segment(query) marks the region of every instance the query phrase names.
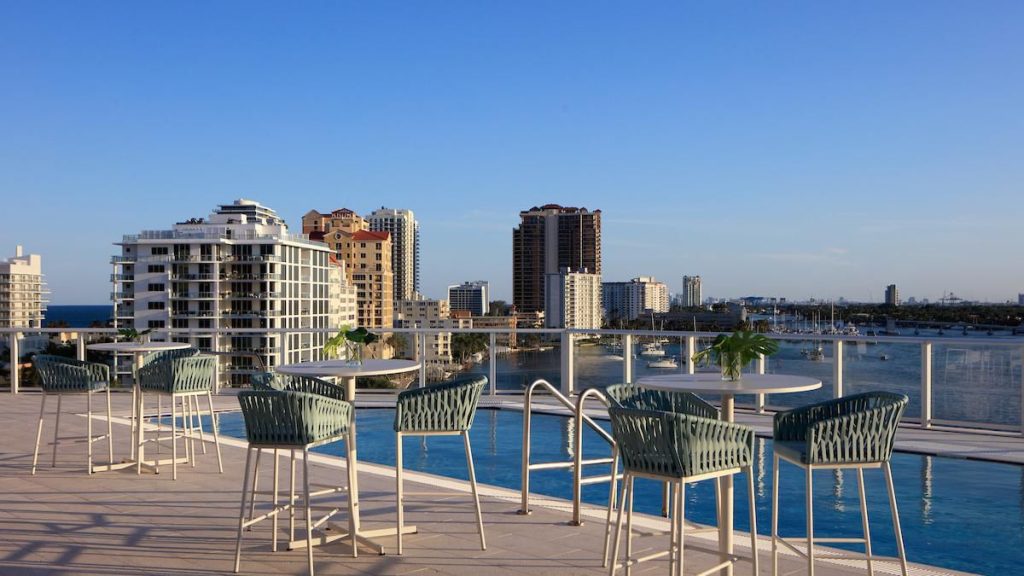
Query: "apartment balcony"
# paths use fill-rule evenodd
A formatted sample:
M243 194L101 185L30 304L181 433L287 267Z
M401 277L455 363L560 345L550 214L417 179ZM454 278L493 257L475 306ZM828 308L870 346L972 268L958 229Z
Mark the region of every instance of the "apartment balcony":
M110 274L110 282L130 282L134 281L134 274Z
M194 281L211 281L215 279L217 275L210 273L172 273L168 276L171 280Z
M134 299L135 295L133 291L129 291L125 292L110 292L110 300L121 301Z
M217 299L217 295L212 292L171 292L170 298L174 300L198 300L196 299L208 300Z
M112 264L131 264L136 262L136 256L112 256L110 262Z

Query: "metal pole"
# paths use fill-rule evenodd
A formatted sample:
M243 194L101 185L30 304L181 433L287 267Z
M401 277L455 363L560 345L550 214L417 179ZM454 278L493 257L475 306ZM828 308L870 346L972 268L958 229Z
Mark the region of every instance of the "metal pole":
M627 334L623 336L622 354L623 358L623 382L629 384L633 382L633 338L632 334Z
M427 385L426 356L427 345L426 341L428 335L422 332L418 332L419 336L419 348L418 353L420 366L419 373L419 387L423 388Z
M687 358L686 357L687 374L695 374L695 367L692 359L696 352L696 336L686 336L686 352Z
M489 392L490 396L495 396L497 388L496 387L496 332L490 332L489 337L489 372L488 376L489 380Z
M833 367L834 389L834 398L841 398L844 394L843 371L843 356L844 342L840 340L833 341Z
M566 396L571 396L574 391L574 352L572 335L569 330L564 330L561 334L561 372L560 376L561 384L561 392Z
M766 356L763 354L759 354L756 363L756 373L762 375L766 373ZM756 395L756 412L762 414L765 412L766 400L766 395L762 393Z
M932 417L932 342L923 342L921 350L921 425L924 428L930 428Z
M10 376L11 390L12 394L17 394L19 391L20 380L19 365L19 358L20 354L18 341L21 333L13 332L9 343L10 357Z
M78 360L85 361L86 359L86 341L87 335L83 332L79 332L78 336L76 339L76 356Z

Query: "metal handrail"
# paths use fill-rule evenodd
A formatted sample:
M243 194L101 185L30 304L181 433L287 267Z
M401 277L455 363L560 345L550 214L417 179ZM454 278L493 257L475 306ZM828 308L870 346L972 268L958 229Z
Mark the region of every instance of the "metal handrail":
M534 470L572 469L574 473L573 502L573 517L570 524L580 526L581 492L581 485L609 481L613 478L614 470L607 476L582 478L582 467L587 465L612 464L617 468L617 459L614 457L583 460L582 427L584 422L610 445L615 453L615 442L611 435L583 412L582 408L587 398L594 397L600 400L607 406L609 402L599 390L589 389L580 394L575 404L545 379L537 379L526 390L523 412L523 441L521 475L521 507L518 514L530 514L529 503L529 492L530 472ZM576 425L575 447L572 462L556 462L530 463L532 406L534 392L539 388L544 388L563 406L574 414Z

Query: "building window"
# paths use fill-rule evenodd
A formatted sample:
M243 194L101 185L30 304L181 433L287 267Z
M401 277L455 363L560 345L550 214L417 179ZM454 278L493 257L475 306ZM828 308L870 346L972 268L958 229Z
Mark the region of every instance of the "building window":
M147 273L162 273L166 270L164 265L149 265L147 269Z
M152 247L151 250L151 255L167 255L168 253L168 248L166 247Z
M152 301L148 303L148 310L161 310L165 309L165 303L163 302Z
M165 285L162 283L149 283L147 289L151 292L161 292L165 291Z
M148 323L148 329L161 329L165 328L165 322L161 320L150 320Z

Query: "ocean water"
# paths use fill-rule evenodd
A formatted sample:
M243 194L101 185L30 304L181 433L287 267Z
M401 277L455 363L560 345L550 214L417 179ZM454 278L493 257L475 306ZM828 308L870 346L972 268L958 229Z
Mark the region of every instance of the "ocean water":
M111 320L113 311L112 305L51 305L46 310L44 322L44 327L52 327L55 322L66 322L69 327L84 328L92 326L95 321L104 327Z

